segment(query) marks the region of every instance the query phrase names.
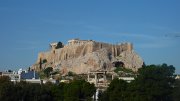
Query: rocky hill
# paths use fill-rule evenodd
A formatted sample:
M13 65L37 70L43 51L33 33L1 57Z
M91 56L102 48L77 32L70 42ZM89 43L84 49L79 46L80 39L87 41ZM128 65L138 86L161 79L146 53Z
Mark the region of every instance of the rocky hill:
M61 42L55 43L50 44L51 49L47 52L43 52L39 53L37 62L36 62L31 68L37 71L43 70L44 69L48 67L53 67L54 69L58 69L63 73L67 73L69 70L78 74L86 73L89 71L102 69L111 70L115 68L113 67L122 67L126 68L131 69L134 71L136 71L143 66L143 61L140 56L134 52L132 43L123 43L116 45L111 44L107 43L98 42L91 40L87 40L71 39L73 40L69 40L67 45L63 45Z

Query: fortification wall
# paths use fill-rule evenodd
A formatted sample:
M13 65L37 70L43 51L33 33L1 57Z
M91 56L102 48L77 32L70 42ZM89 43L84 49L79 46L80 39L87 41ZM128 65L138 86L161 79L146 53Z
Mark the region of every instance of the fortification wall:
M106 43L97 42L91 41L83 41L83 43L73 43L66 45L62 48L53 50L49 52L43 52L39 53L37 64L38 63L44 59L45 59L49 62L55 63L56 62L63 60L67 60L73 58L78 58L80 56L84 56L86 54L91 53L104 48L109 52L109 54L115 57L120 55L123 51L130 51L134 50L132 48L132 44L127 43L118 45L114 45Z
M74 68L72 69L78 71L78 66L85 69L86 70L90 70L86 68L95 68L97 69L103 67L105 64L105 67L110 67L111 61L115 60L116 58L114 57L117 57L124 52L129 51L130 53L133 49L133 45L130 43L124 43L116 45L107 43L93 41L91 40L70 40L67 45L65 45L61 48L55 49L57 48L51 48L51 50L47 52L43 52L39 53L37 62L34 65L34 69L38 70L42 69L46 67L56 67L58 66L62 68L62 67L67 69L68 68ZM44 60L46 60L46 63L43 63ZM75 61L79 62L77 63L73 62ZM103 54L100 53L103 52ZM128 65L130 63L129 61Z

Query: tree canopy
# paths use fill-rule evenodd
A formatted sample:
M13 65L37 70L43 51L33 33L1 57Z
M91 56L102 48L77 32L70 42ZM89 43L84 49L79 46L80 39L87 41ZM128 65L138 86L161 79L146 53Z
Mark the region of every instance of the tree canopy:
M167 64L164 64L160 65L152 65L144 66L143 68L139 69L137 77L135 77L135 80L130 83L127 83L124 81L116 79L113 80L106 91L100 95L100 101L173 101L172 92L173 92L174 80L173 75L175 71L175 69L172 65L168 66Z
M161 65L151 65L143 66L143 68L139 69L138 74L135 78L135 80L129 83L126 82L117 78L112 81L109 86L104 92L100 92L99 97L99 101L180 101L180 96L179 98L180 90L180 80L175 80L173 75L175 71L175 68L171 65L163 64ZM0 101L84 101L92 101L92 97L94 93L95 95L96 90L95 86L84 80L74 80L69 83L51 84L52 83L40 84L34 84L23 82L18 83L13 83L11 82L9 77L0 76ZM53 69L49 68L46 70L48 74Z
M64 94L65 99L63 100L68 101L78 101L83 100L81 101L85 100L89 100L91 101L91 98L96 91L96 87L95 89L94 84L91 84L83 80L76 80L72 82L65 86L65 94L64 92L65 96Z
M53 71L53 68L51 67L47 67L47 68L43 70L43 71L47 78L48 77L49 77L51 72Z
M27 83L23 81L19 83L12 83L8 77L0 77L0 101L77 101L82 100L91 101L91 98L93 94L94 94L96 89L93 84L91 84L83 80L75 80L68 84L63 83L57 84L45 83L47 84L39 84Z

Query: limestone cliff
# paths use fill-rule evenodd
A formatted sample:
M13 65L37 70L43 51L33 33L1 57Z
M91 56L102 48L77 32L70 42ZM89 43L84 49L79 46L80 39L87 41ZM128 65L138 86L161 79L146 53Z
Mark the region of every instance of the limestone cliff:
M135 53L133 49L133 45L130 43L124 43L116 45L106 43L98 42L91 40L86 40L72 39L74 40L69 40L67 45L63 45L62 43L54 43L50 44L51 48L51 50L47 52L43 52L39 53L37 63L35 63L32 67L32 69L39 71L45 68L50 67L56 68L60 69L62 73L67 73L68 71L72 71L78 74L85 73L86 73L91 70L106 69L112 69L113 66L121 65L126 68L132 69L133 71L137 71L143 64L143 60Z

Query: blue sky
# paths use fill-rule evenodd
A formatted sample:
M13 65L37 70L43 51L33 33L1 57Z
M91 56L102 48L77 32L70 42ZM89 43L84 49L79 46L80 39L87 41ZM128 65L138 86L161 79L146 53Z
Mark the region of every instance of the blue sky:
M16 70L20 68L26 68L30 66L35 63L39 52L43 51L47 51L49 47L49 43L59 41L65 43L70 39L75 38L86 39L90 39L98 41L113 43L115 44L121 42L132 42L134 45L135 51L142 57L146 64L159 64L166 63L169 65L174 65L176 68L176 72L180 73L180 12L180 0L0 0L0 70L12 69Z

